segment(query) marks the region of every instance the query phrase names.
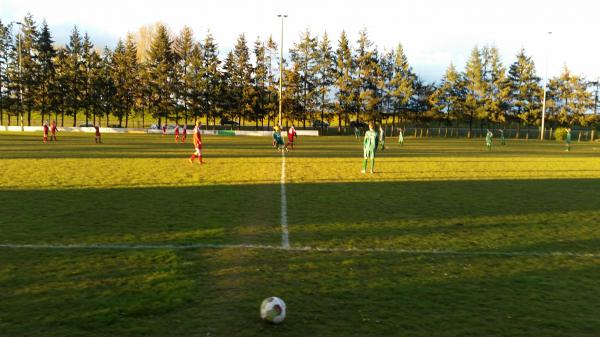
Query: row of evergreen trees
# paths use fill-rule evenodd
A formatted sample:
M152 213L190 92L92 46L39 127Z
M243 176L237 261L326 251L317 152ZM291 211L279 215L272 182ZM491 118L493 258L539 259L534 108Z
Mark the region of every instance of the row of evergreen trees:
M156 119L159 125L169 120L179 123L203 117L214 123L222 117L270 125L278 114L278 47L271 37L266 41L256 40L251 51L244 35L239 36L233 49L223 58L219 58L219 47L210 33L199 43L189 27L184 27L177 36L172 36L165 25L158 24L154 27L148 47L138 51L140 37L129 34L125 41L119 40L114 50L95 48L87 33L82 36L76 26L66 46L56 48L46 21L38 27L32 15L27 14L18 33L13 32L13 26L0 23L0 124L24 113L30 126L33 111L41 113L41 120L56 119L63 125L65 115L73 117L73 125L77 125L77 115L83 113L87 122L101 120L108 125L111 118L116 118L119 125L127 126L131 117ZM354 47L345 32L341 33L335 51L327 32L319 37L306 30L289 51L289 60L284 60L283 102L284 118L305 123L317 119L328 120L336 115L341 126L351 120L375 120L392 118L392 122L423 124L438 120L448 125L468 123L471 129L477 120L480 124L517 122L521 125L540 125L543 91L532 60L522 49L518 54L516 61L507 68L502 64L496 47L474 48L463 72L459 72L451 63L440 82L427 84L414 73L400 43L395 49L381 52L370 40L366 30L361 31ZM589 125L597 122L598 82L588 82L583 77L572 74L565 65L561 76L549 80L546 104L548 120L554 124L571 125Z

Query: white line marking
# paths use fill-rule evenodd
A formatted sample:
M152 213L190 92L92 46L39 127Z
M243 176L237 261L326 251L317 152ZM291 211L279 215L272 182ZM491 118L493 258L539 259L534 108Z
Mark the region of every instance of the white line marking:
M465 251L443 250L417 250L386 248L330 248L324 247L302 246L287 247L271 245L235 244L184 244L180 245L176 244L59 244L17 244L5 243L0 245L0 248L13 249L40 249L63 250L90 249L88 250L130 250L175 249L179 250L198 249L252 249L286 251L305 252L346 253L389 253L411 255L456 256L498 256L531 257L583 257L600 258L600 253L580 252L554 252L550 251L546 252L538 251Z
M282 152L281 177L281 184L280 182L281 190L281 216L282 238L282 246L285 250L290 248L289 237L288 225L287 212L287 201L285 183L286 178L285 157L285 153L283 149Z

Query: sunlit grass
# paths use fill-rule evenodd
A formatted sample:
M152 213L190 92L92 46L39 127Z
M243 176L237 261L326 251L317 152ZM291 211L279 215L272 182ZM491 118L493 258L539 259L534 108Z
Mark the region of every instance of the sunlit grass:
M252 249L40 250L0 248L0 336L398 336L597 336L600 329L598 295L600 231L600 144L576 143L568 154L560 142L514 141L487 152L481 139L407 139L403 148L388 137L388 150L378 153L375 174L361 175L361 143L352 137L301 137L295 150L286 154L287 206L291 247L348 248L360 251L350 252L285 251ZM272 149L269 138L241 137L204 137L205 165L187 163L192 144L175 144L170 136L104 134L104 145L95 145L90 134L59 134L59 143L42 144L40 134L0 133L0 244L252 244L277 246L281 244L280 210L281 154ZM258 305L267 296L280 296L288 303L288 318L281 326L270 326L258 320ZM396 251L455 251L474 255L434 255ZM495 252L541 253L537 256L476 255ZM560 252L585 254L589 256L551 256ZM397 252L367 252L369 248L391 249Z

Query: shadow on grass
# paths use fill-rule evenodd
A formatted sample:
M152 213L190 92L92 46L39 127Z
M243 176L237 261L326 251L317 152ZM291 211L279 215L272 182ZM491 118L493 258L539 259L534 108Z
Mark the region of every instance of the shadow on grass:
M526 246L536 242L545 242L549 250L554 242L554 251L564 251L567 247L561 241L595 240L600 238L600 198L596 197L600 184L600 179L562 180L498 180L476 181L428 181L322 184L291 184L287 186L291 244L357 248L438 249L487 251L512 250L514 246Z
M570 247L563 242L599 239L600 235L597 225L600 220L600 198L596 197L600 186L600 179L558 180L421 181L401 182L371 182L300 184L287 184L287 213L292 245L364 248L487 250L495 251L543 243L550 250L563 251ZM184 244L199 243L222 244L279 244L281 239L280 224L280 184L252 184L248 185L212 185L193 187L106 188L51 190L0 190L0 210L3 215L0 224L1 243L79 243Z
M309 223L378 221L437 218L451 218L508 215L518 215L547 212L554 213L580 211L595 211L600 209L600 198L596 198L600 185L600 179L560 179L510 180L497 180L431 181L404 181L288 184L288 211L291 223L302 224Z
M254 336L278 334L288 336L508 336L596 336L600 328L597 318L600 270L595 259L569 259L553 257L428 257L400 256L392 254L281 252L265 254L261 250L227 250L112 252L71 251L40 254L30 251L19 251L0 257L3 266L0 284L4 290L0 295L0 309L4 314L0 326L7 335L47 336L52 335L78 335L95 336L118 335L163 336ZM284 298L288 308L288 316L284 324L276 327L259 321L258 308L262 299L274 295Z
M163 243L167 242L184 243L206 242L210 243L271 242L279 240L279 184L258 184L243 186L216 185L193 187L169 187L44 190L0 190L0 210L3 216L0 222L1 242L83 242Z

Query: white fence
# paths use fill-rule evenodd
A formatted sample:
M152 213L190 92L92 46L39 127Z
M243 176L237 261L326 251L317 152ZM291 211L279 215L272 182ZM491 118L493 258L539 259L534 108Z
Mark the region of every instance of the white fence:
M202 134L209 135L238 136L272 136L272 131L258 131L236 130L202 130ZM162 129L130 128L110 128L100 127L100 133L139 133L162 134ZM21 132L43 132L43 126L0 126L0 131ZM95 132L94 127L59 127L58 132L78 132L91 133ZM301 136L319 136L318 130L297 130L297 134ZM170 128L166 130L165 134L173 135L175 130ZM188 133L192 133L194 131L188 128ZM183 130L180 128L180 135ZM284 135L287 133L283 132L281 133Z
M23 131L26 132L42 132L44 128L41 126L0 126L0 131L4 131L19 132ZM148 130L141 128L109 128L101 127L99 132L106 133L146 133ZM57 127L58 132L78 132L91 133L95 132L95 127Z

